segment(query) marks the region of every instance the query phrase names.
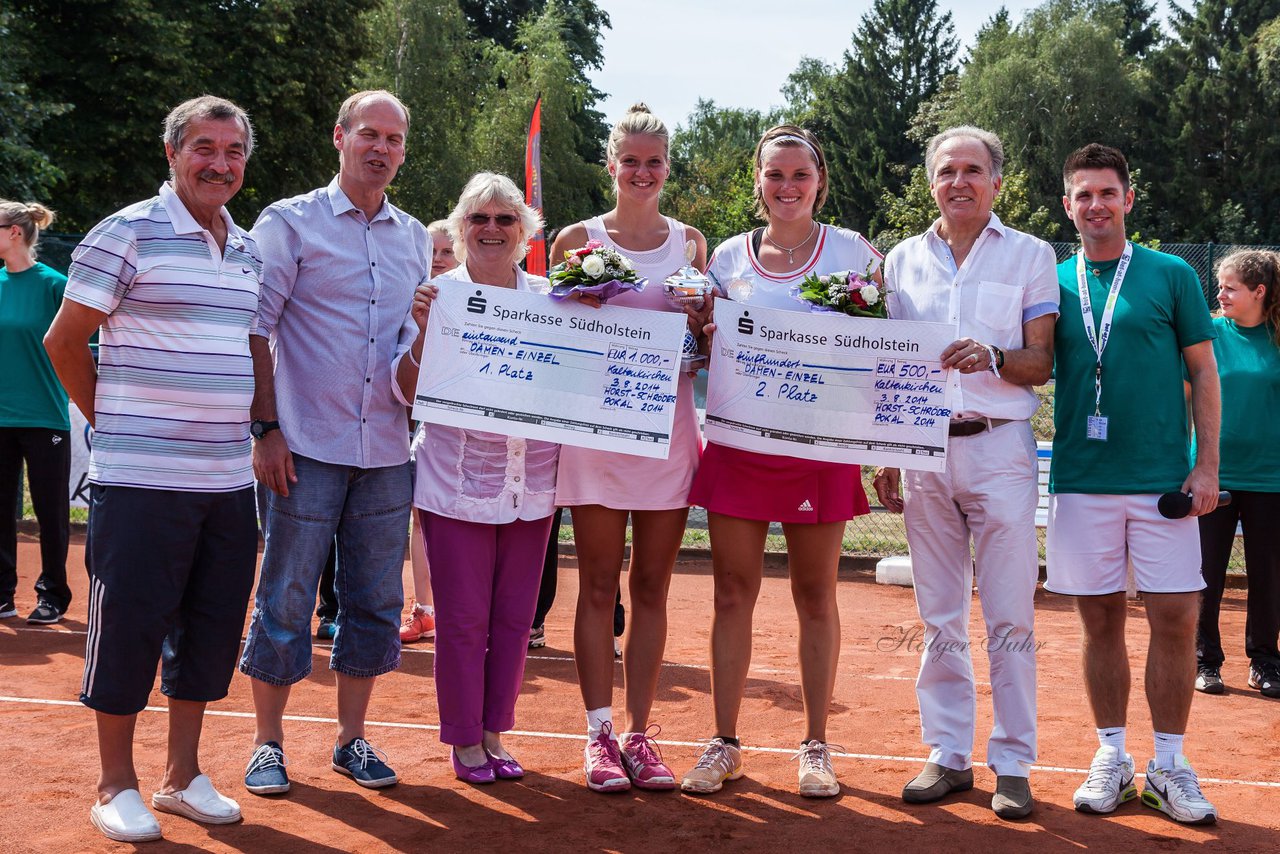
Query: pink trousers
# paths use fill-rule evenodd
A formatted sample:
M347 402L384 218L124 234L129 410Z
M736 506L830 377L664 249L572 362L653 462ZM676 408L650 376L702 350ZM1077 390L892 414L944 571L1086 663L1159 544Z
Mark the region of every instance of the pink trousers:
M436 615L436 631L434 671L439 712L441 741L454 746L481 744L483 731L502 732L514 727L514 710L521 687L529 637L553 517L494 525L457 520L418 509L417 513L426 543Z

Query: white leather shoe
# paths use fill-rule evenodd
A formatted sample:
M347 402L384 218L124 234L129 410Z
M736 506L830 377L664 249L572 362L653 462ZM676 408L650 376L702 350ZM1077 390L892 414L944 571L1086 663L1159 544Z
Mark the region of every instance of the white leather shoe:
M128 789L118 793L106 803L95 803L90 809L91 822L110 840L125 842L141 842L161 839L162 835L159 823L144 804L137 789Z

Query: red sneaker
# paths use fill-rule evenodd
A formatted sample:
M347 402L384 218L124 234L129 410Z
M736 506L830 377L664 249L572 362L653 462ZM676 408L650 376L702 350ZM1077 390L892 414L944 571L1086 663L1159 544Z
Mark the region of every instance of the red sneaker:
M414 610L406 617L400 629L399 634L402 643L408 643L426 639L433 639L435 635L435 620L432 614L419 609L415 606Z

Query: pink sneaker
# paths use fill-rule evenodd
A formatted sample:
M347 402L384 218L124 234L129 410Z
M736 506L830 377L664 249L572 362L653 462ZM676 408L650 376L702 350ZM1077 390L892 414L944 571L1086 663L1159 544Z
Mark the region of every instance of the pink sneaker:
M606 723L600 735L588 742L584 752L584 772L587 784L591 790L599 792L621 792L630 789L631 782L621 763L618 744L612 736L612 723Z
M658 725L652 724L643 732L624 734L621 746L621 761L631 781L637 788L649 790L670 790L675 788L676 782L672 771L663 761L655 738L662 730Z

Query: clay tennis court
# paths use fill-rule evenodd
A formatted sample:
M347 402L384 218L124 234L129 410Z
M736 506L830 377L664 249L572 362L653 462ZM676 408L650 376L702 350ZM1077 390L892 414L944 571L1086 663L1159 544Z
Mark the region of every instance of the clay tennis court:
M334 730L334 697L325 644L316 644L314 673L295 687L286 725L291 793L272 800L245 793L241 781L254 733L248 680L237 673L227 699L211 706L204 729L203 768L220 788L242 804L244 823L215 828L159 813L165 841L137 846L149 851L501 851L672 852L692 849L748 851L936 851L1176 850L1202 845L1214 851L1274 851L1280 823L1280 704L1247 688L1243 652L1244 590L1228 589L1223 605L1226 696L1195 696L1187 751L1222 819L1215 827L1183 827L1134 800L1107 818L1078 814L1070 802L1097 745L1079 677L1078 623L1068 600L1038 592L1040 760L1031 778L1038 808L1026 822L1003 823L988 809L995 776L977 767L974 790L938 805L912 806L900 801L900 790L924 759L913 688L919 626L910 589L881 587L865 574L843 570L838 590L843 621L843 648L828 738L846 749L835 763L843 788L840 797L819 802L797 796L794 753L803 723L795 652L796 622L783 569L768 568L758 607L755 652L740 725L747 776L709 798L666 793L595 794L584 788L581 771L584 719L570 650L576 577L572 556L561 560L560 596L547 621L548 647L530 656L515 731L504 742L531 773L523 780L474 788L455 780L437 733L430 643L407 646L401 669L380 679L369 715L368 738L387 754L402 783L377 792L362 789L329 769ZM98 768L93 714L77 702L85 637L83 543L73 543L69 573L77 597L65 622L53 627L28 627L20 617L0 622L0 754L6 806L0 828L0 851L124 851L135 846L105 841L87 819ZM688 559L678 564L670 592L670 634L655 712L664 757L679 775L692 764L711 728L707 643L713 589L708 560ZM139 717L136 750L143 797L156 789L162 773L166 727L163 695ZM1141 692L1141 668L1135 665L1129 743L1139 767L1150 758L1151 727ZM19 545L19 614L31 609L38 547L28 536ZM980 681L976 759L982 759L990 719L985 654L975 648L974 666ZM1130 607L1130 648L1145 649L1147 634L1140 603ZM982 635L975 601L974 636Z

